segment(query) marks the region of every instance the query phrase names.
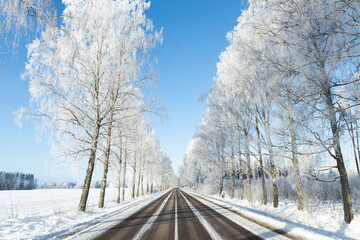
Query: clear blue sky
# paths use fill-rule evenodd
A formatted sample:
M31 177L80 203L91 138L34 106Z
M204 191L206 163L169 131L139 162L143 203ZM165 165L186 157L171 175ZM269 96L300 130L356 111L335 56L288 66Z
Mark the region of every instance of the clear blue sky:
M156 29L164 28L163 35L164 40L162 45L157 46L150 54L158 58L158 67L159 77L154 92L160 96L162 106L167 110L168 120L162 124L158 121L154 124L161 146L170 156L175 170L182 159L188 143L192 138L197 125L201 124L202 113L205 105L196 101L197 97L209 89L216 74L216 65L220 54L227 47L226 33L232 30L236 24L237 17L241 14L242 0L153 0L150 9L147 13L147 17L152 20ZM56 162L49 153L49 146L46 139L36 143L34 127L31 123L26 123L21 130L15 125L13 112L22 106L28 106L29 100L28 83L20 79L26 60L26 49L23 41L16 55L4 54L0 56L4 62L0 72L0 106L1 110L0 125L0 171L17 171L33 173L40 183L70 180L81 180L86 168L78 170ZM60 9L63 7L58 3Z

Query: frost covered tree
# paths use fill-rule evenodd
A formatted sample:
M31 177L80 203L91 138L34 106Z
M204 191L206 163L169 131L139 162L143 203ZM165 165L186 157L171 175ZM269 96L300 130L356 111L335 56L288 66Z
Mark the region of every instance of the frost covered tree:
M125 77L130 80L124 79L114 83L119 85L114 85L111 89L111 100L110 104L112 107L110 111L109 116L105 121L104 125L106 129L103 134L103 141L100 148L103 150L103 170L102 181L99 200L99 208L104 207L105 194L108 172L110 163L111 151L114 139L117 137L121 138L124 127L129 127L127 124L136 122L136 118L142 115L144 111L144 106L139 89L134 86L133 76L130 76L122 72L117 76L121 77ZM119 167L121 167L122 156L122 146L118 146L120 150L120 154L117 158L120 164ZM127 70L132 66L124 66ZM123 126L118 124L128 122ZM120 130L120 136L116 134ZM114 143L119 143L122 141Z
M30 33L40 32L45 26L49 26L56 27L56 8L54 3L50 0L0 0L0 36L4 39L3 43L7 46L0 46L0 51L4 51L3 47L8 47L13 49L13 51L16 51L21 37L28 35Z
M348 11L353 12L347 3L329 0L325 1L285 1L273 1L266 1L266 6L271 12L270 21L274 24L269 26L268 32L272 32L277 39L278 44L288 46L287 50L293 55L297 56L296 61L290 68L293 73L299 76L298 80L306 90L305 95L296 96L300 101L305 103L312 113L310 116L321 126L320 132L315 124L305 126L309 133L314 139L314 143L320 144L336 162L334 168L338 170L342 193L345 222L350 223L353 218L351 198L347 172L341 147L342 113L345 110L339 100L344 97L336 94L337 89L343 86L351 87L358 80L354 77L358 64L358 46L356 34L350 34L357 30L342 23L349 21ZM326 118L326 122L319 120Z
M24 75L29 81L29 86L31 97L31 115L38 117L40 131L50 131L53 143L53 152L58 158L88 159L88 165L79 207L80 212L85 210L99 143L107 130L111 130L113 119L120 103L123 99L124 91L131 81L136 85L141 64L141 56L161 38L161 34L154 32L152 22L146 18L144 11L149 8L150 4L142 0L125 1L121 0L116 1L108 0L99 2L95 1L75 0L77 1L64 1L65 6L63 22L61 24L61 31L48 28L28 47L29 53L29 58Z
M213 132L224 133L223 155L227 165L233 157L234 150L237 149L239 162L240 186L244 186L241 171L243 162L246 166L247 180L247 198L251 202L251 178L261 177L262 200L266 205L266 180L271 177L272 187L272 199L275 208L278 203L277 180L282 171L287 174L286 158L291 161L294 186L299 210L303 209L305 200L302 181L307 177L314 180L339 182L339 187L343 204L345 222L350 223L353 218L349 181L344 150L350 148L355 160L350 162L358 168L359 145L358 140L359 72L359 11L360 1L312 0L255 0L249 1L248 9L244 10L238 20L238 24L228 35L229 45L220 56L220 61L217 66L218 72L208 98L202 129L203 135L198 135L191 149L202 149L202 153L197 155L193 164L204 163L210 159L216 163L221 163L216 158L216 147L209 142L221 142L222 136ZM183 160L182 169L189 169L191 162L188 157ZM300 170L300 165L308 165L306 176L304 169ZM251 165L260 167L260 172L250 168ZM305 158L311 159L311 164L303 162ZM217 176L207 175L215 180ZM330 170L337 169L336 174ZM314 159L322 160L322 164ZM324 163L331 166L323 167ZM219 170L220 165L213 169Z

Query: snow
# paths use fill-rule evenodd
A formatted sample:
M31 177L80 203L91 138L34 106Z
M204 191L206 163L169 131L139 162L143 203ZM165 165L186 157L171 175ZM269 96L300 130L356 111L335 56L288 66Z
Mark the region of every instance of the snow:
M281 201L278 208L273 208L270 201L266 206L256 202L250 203L246 200L241 200L237 198L232 199L228 196L222 198L217 195L213 195L209 196L193 192L188 189L186 190L206 198L222 206L227 207L255 220L259 221L297 237L308 239L315 239L319 240L326 239L360 239L360 218L359 211L354 209L355 216L353 221L349 224L346 224L343 219L342 204L334 204L332 208L324 204L317 204L311 212L297 210L297 204L289 201Z
M105 206L102 210L97 207L100 189L90 189L86 212L79 212L77 209L81 193L81 189L45 189L17 191L0 191L0 239L9 239L13 240L22 239L50 239L66 237L87 227L98 223L109 217L113 216L118 212L146 199L151 199L152 195L147 195L133 199L130 198L130 189L126 189L126 201L119 204L116 203L117 193L117 188L106 188Z

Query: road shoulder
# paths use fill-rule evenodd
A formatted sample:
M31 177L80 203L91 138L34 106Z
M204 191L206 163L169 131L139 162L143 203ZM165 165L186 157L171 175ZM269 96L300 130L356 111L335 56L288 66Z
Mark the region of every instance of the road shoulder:
M72 235L64 239L69 240L87 240L92 239L100 235L108 230L115 225L120 223L127 218L136 212L144 208L168 192L169 191L163 191L154 194L150 196L146 199L129 205L126 209L121 210L116 214L108 218L101 222L94 225L87 226L87 227L77 232Z

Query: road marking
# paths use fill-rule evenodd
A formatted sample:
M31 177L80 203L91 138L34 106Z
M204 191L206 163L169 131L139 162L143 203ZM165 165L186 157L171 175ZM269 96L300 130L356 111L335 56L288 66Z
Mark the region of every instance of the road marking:
M266 228L239 215L235 212L231 211L223 206L217 203L212 202L211 200L207 199L202 196L193 193L189 193L198 200L223 216L231 220L232 221L255 235L259 236L264 239L271 240L286 240L291 239L291 238L273 231L273 230Z
M132 215L136 212L139 211L148 205L156 201L163 192L158 192L153 195L149 195L144 198L138 199L132 203L126 205L121 207L117 210L112 212L100 219L89 222L90 225L80 230L81 226L75 229L72 236L67 237L67 239L86 240L90 239L94 239L100 236L113 227Z
M173 193L173 190L169 195L162 203L158 209L152 216L143 226L139 231L134 237L133 240L135 240L142 239L142 238L145 233L152 225L154 221L158 216Z
M174 239L177 240L178 240L178 225L177 210L177 194L175 194L175 235ZM177 191L178 193L178 190Z
M191 209L198 218L199 220L207 231L211 237L211 238L215 240L219 240L223 239L221 237L216 231L203 217L195 208L184 195L180 192L180 193L183 197Z

